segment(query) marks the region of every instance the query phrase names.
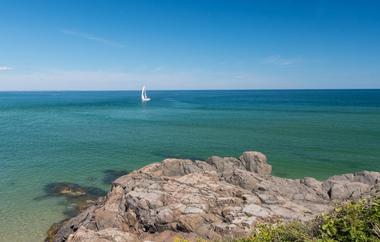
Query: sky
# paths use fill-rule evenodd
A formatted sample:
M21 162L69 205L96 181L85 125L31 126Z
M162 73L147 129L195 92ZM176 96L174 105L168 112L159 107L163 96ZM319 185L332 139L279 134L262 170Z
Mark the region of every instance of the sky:
M346 88L380 88L380 1L352 1L346 0L300 1L196 0L63 0L0 0L0 90L135 90L146 84L148 89L166 90L185 89L305 89Z

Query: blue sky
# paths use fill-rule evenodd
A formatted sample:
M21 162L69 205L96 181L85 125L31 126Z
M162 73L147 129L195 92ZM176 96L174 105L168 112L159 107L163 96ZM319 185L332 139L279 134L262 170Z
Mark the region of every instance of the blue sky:
M244 89L319 88L380 88L380 1L274 1L170 0L133 1L109 0L67 0L63 1L47 0L0 0L0 90L111 90L138 89L145 83L149 89Z

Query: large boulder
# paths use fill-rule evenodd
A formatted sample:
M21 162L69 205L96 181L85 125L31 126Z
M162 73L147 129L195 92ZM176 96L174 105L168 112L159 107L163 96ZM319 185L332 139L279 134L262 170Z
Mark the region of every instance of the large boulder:
M253 172L254 172L262 176L270 175L272 171L272 166L267 163L267 159L265 155L259 152L251 151L247 151L249 152L244 152L242 156L240 156L240 160L244 163L247 170Z
M70 242L85 241L172 241L177 237L184 237L192 239L201 238L212 240L228 239L238 236L248 235L258 221L278 219L295 220L308 220L324 211L331 209L336 201L340 201L378 195L380 188L380 172L362 172L337 176L332 177L322 182L313 178L295 179L288 179L271 176L271 167L267 162L266 156L259 152L244 152L240 158L212 156L206 162L177 159L167 159L159 163L154 163L115 180L110 191L105 198L101 199L77 216L65 222L55 234L54 241L66 241ZM51 231L57 231L56 226Z

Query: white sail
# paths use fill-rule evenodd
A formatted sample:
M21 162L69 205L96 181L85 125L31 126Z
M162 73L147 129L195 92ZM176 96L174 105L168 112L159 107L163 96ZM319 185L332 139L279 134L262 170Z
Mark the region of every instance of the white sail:
M143 102L150 101L150 97L149 99L146 93L146 90L145 85L142 87L141 98Z

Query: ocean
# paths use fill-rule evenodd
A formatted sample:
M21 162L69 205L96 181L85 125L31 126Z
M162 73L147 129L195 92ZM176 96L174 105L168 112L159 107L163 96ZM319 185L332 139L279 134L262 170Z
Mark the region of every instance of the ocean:
M70 202L61 197L46 195L46 187L57 182L68 182L108 190L112 179L127 172L168 157L198 159L207 159L210 155L229 156L238 156L245 150L256 150L265 153L273 167L273 174L282 177L297 178L312 176L322 180L332 175L365 170L380 171L380 90L225 90L219 91L147 91L152 101L141 104L139 91L59 92L0 92L0 241L42 241L50 225L65 218Z

